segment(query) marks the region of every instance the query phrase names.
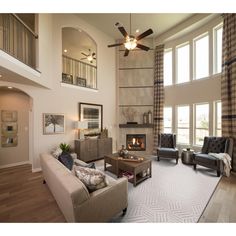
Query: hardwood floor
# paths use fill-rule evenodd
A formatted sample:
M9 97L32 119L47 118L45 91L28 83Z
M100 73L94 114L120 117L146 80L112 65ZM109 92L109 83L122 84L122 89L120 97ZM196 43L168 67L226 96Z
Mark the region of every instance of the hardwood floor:
M32 173L30 165L22 165L22 166L0 169L0 222L65 222L65 219L57 205L57 204L47 186L41 183L43 182L42 172ZM232 174L230 178L222 177L220 182L208 205L200 218L199 222L236 222L236 175Z
M199 221L201 223L213 222L226 223L235 223L236 221L236 174L234 173L233 172L229 178L223 176L215 191L210 201L202 215Z
M32 173L31 169L31 165L23 165L21 166L8 168L0 170L0 222L65 222L65 219L57 205L47 186L43 184L42 172Z

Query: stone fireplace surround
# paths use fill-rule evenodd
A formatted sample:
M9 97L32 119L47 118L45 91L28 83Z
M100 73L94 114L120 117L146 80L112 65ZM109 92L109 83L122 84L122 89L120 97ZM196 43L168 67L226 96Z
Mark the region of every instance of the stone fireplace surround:
M134 50L126 57L124 57L124 51L123 47L117 48L117 90L118 112L118 119L119 123L118 132L118 141L117 150L121 149L121 145L124 145L126 148L126 138L127 134L146 134L146 149L141 151L128 151L135 155L148 155L153 153L153 124L147 125L143 124L143 114L149 111L153 112L153 84L154 78L153 71L154 60L153 39L145 39L142 43L150 47L150 51ZM130 108L133 112L133 120L129 120L125 114ZM128 125L127 122L131 122L129 121L137 122L137 125Z

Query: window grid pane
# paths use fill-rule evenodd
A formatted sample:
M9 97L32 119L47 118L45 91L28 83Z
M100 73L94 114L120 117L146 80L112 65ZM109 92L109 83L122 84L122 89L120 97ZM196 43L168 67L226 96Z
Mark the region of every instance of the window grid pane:
M223 27L221 27L215 30L215 41L216 45L215 50L216 50L215 54L215 58L216 62L215 63L216 67L216 71L214 72L219 73L220 73L222 69L221 67L222 61L222 39Z
M201 104L195 106L195 143L197 145L203 145L203 141L205 136L209 136L209 104Z
M177 137L178 143L187 144L189 144L189 106L179 106L177 109Z
M171 128L172 126L172 108L170 107L165 107L164 110L164 128Z
M177 49L177 83L189 82L189 44L186 45L178 48Z
M172 50L168 50L168 51L164 53L164 86L168 85L172 85Z
M209 36L207 35L203 37L194 41L195 55L195 79L198 79L203 78L209 76Z

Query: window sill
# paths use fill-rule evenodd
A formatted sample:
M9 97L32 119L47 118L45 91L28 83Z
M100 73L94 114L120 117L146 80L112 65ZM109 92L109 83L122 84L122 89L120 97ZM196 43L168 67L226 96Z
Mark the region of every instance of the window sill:
M93 92L98 92L98 89L91 88L78 86L76 85L65 83L61 82L61 86L64 87L76 89L84 91Z

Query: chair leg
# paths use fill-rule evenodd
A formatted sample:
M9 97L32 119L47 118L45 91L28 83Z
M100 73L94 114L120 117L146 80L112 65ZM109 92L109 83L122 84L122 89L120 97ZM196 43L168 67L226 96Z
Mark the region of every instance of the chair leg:
M221 172L219 171L217 171L217 177L220 177Z
M178 164L178 158L176 158L176 164Z
M197 164L195 164L193 165L194 169L195 171L196 169Z
M158 155L157 157L157 161L160 161L160 157Z

